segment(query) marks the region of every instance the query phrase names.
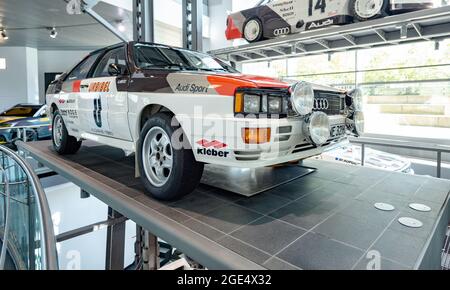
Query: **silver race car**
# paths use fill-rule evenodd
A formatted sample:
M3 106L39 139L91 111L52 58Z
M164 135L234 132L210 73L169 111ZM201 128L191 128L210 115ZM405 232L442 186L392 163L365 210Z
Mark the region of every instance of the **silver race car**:
M364 21L387 16L393 14L397 14L435 7L433 0L263 0L255 7L232 14L228 16L227 23L226 36L228 40L244 38L249 42L255 42L266 39L334 25L342 25L352 23L356 21Z

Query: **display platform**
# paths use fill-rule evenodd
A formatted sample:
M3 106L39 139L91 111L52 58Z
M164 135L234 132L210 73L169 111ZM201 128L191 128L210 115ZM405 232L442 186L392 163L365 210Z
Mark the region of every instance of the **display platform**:
M305 176L314 172L315 169L297 165L288 165L281 167L265 167L253 169L245 168L237 168L220 166L208 164L205 167L201 182L202 184L207 185L234 193L250 197L280 186Z
M440 269L441 253L450 216L449 201L450 181L383 171L318 160L306 160L303 165L316 168L316 172L250 198L238 195L203 184L192 194L179 201L171 203L161 203L147 196L139 180L134 178L134 157L125 157L121 150L95 144L84 146L77 155L61 157L52 150L50 142L19 143L20 149L129 218L182 251L210 269ZM415 218L423 224L421 228L410 228L398 223L401 217ZM419 212L408 207L412 203L425 204L431 208L431 212ZM392 211L383 211L375 208L375 203L388 203L396 208Z

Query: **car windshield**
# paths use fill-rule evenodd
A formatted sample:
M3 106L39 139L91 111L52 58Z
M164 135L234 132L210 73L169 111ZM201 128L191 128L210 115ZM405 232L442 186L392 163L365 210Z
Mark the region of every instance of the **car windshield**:
M41 107L35 106L27 106L19 105L5 111L0 114L0 116L7 117L33 117L37 112L40 108Z
M220 72L237 73L238 71L231 67L231 66L220 60L207 54L181 49L164 46L148 44L136 44L134 51L134 58L137 66L142 69L167 69L211 71Z

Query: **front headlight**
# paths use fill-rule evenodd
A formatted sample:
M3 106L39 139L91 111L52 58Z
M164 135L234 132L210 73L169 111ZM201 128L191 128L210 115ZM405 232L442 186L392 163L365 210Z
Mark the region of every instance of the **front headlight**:
M309 116L305 121L303 129L305 135L309 141L311 143L317 146L321 146L327 142L331 135L330 128L329 116L322 112L315 112Z
M261 114L282 115L286 115L289 109L288 106L288 92L269 90L255 90L247 89L242 92L237 92L235 95L235 113L252 114Z
M256 114L260 112L261 108L261 97L257 95L244 94L244 112Z
M352 99L352 103L355 110L356 111L362 111L363 109L363 95L362 91L358 88L354 90L349 94Z
M314 106L314 92L313 88L310 83L302 82L297 84L296 84L291 96L292 108L297 114L302 116L310 114L313 110Z

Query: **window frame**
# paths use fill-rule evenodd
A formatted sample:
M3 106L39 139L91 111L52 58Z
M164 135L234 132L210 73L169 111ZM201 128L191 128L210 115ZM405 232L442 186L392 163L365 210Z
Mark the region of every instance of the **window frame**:
M84 58L73 68L68 72L64 78L63 82L70 81L69 76L78 68L83 64L91 57L96 54L98 54L97 58L96 58L94 63L91 66L89 71L87 75L84 79L91 79L94 71L94 68L97 68L98 64L102 60L106 53L112 50L122 48L125 52L125 56L126 64L128 72L126 75L130 75L131 70L130 69L128 54L128 45L126 44L119 44L121 45L117 45L110 47L105 48L100 50L94 51Z
M122 49L124 54L125 64L127 68L127 72L120 76L129 76L130 74L129 62L128 59L126 45L121 45L123 46L118 46L107 49L106 48L103 52L93 65L88 75L88 78L101 78L106 76L96 76L94 75L96 71L100 64L109 52ZM113 76L108 76L111 77Z
M88 79L90 75L93 66L94 67L97 63L98 59L103 55L103 52L101 51L95 51L97 52L93 52L87 56L81 61L72 69L70 71L65 77L64 80L64 82L69 81L73 81L80 80L79 78L71 80L69 79L72 73L83 65L92 57L97 54L98 54L97 57L94 62L91 66L88 73L84 79Z

